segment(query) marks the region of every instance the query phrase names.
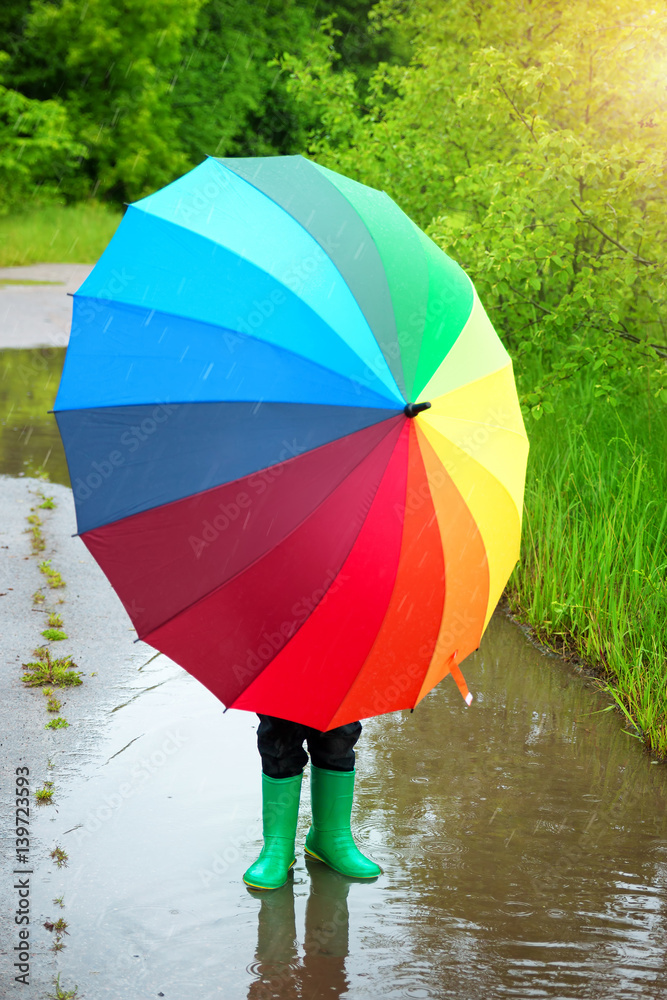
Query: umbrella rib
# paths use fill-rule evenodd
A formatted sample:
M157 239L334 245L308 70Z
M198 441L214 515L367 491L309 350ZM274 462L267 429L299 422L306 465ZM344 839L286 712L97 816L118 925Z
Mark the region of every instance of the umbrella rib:
M417 235L419 249L422 255L426 274L426 297L423 321L419 333L419 344L417 354L414 360L411 388L411 394L414 399L414 390L415 383L419 370L419 364L424 346L424 337L426 330L429 300L432 287L432 280L431 269L429 266L429 259L425 250L422 238L429 239L419 228L407 214L406 217L411 224ZM397 332L397 341L403 367L403 354L401 347L400 339Z
M157 625L153 626L148 632L141 634L137 633L139 639L143 640L153 632L161 628L196 605L232 582L256 565L273 550L269 549L257 557L222 583L216 586ZM308 514L285 535L280 540L279 545L288 539L315 514L328 499L334 491L332 489L331 493L327 494ZM383 436L366 455L362 456L335 488L336 489L346 481L366 458L381 445L392 431L391 426ZM336 572L336 577L347 558L359 535L368 516L368 510L364 515L354 540ZM385 471L384 471L373 491L373 499L374 499ZM396 421L401 417L389 417L386 421ZM334 581L332 580L325 594ZM369 511L373 501L369 503ZM295 634L301 626L295 630Z
M394 322L394 326L396 331L396 345L398 345L401 370L405 387L405 393L397 386L402 395L408 396L405 369L398 332L398 327L396 321L396 315L394 299L388 280L387 282L389 297L391 304ZM361 221L365 228L370 238L381 261L382 261L382 256L380 252L380 249L371 231L368 227L362 216L349 199L341 190L339 192L343 198L352 209ZM385 357L385 362L396 385L396 380ZM394 206L396 204L383 192L382 192ZM384 353L380 347L383 358L384 357ZM414 225L410 219L406 216L410 222ZM401 211L398 205L395 206ZM372 329L371 332L375 338ZM422 338L423 336L423 328L422 330ZM378 347L380 346L378 342Z

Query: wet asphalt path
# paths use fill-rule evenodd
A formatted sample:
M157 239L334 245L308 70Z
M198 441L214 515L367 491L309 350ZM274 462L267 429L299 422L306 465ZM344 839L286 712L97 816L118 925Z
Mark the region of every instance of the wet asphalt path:
M72 312L71 294L79 288L92 269L92 265L74 264L37 264L23 267L0 268L0 348L62 347L68 343Z

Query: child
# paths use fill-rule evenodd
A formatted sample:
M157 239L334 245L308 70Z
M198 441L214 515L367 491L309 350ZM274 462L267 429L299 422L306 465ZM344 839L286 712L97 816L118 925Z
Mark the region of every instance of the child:
M353 799L355 754L353 749L363 728L358 721L323 732L297 723L261 714L257 738L262 764L263 831L264 845L259 857L243 875L245 883L253 888L270 889L278 888L286 882L289 871L296 861L294 849L303 769L309 758L302 745L306 740L311 760L311 795L312 823L304 846L307 853L342 874L353 878L372 879L382 873L380 867L362 854L354 843L350 828L350 818Z

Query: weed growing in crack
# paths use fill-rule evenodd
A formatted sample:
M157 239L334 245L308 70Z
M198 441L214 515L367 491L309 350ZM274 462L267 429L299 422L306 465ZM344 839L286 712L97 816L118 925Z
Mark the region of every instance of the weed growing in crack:
M68 728L70 724L62 717L58 716L47 723L44 728L54 729L61 729Z
M38 660L21 665L26 671L22 678L23 682L30 687L49 685L56 687L77 686L83 683L79 671L75 669L77 665L70 656L52 659L48 649L43 647L35 651Z
M50 853L50 856L58 868L65 867L67 866L68 855L64 849L57 845L56 845Z
M51 567L51 559L47 560L43 560L39 565L40 572L41 572L47 577L48 586L53 589L65 587L65 582L60 573Z
M51 641L59 641L64 640L68 638L67 634L63 631L59 629L55 628L48 628L40 632L42 636Z

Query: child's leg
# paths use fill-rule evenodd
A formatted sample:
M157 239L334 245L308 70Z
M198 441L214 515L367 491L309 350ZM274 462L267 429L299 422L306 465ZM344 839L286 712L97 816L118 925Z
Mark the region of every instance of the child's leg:
M266 715L259 715L260 722L257 732L257 743L262 762L263 773L275 779L295 776L302 772L308 760L308 755L302 747L309 731L306 727L293 722Z
M308 757L302 746L306 733L304 727L288 721L268 716L260 716L260 724L258 728L258 747L262 760L262 819L264 844L260 856L244 873L244 881L251 887L265 889L278 888L286 882L289 871L295 862L294 847L303 769Z
M361 723L354 722L327 732L308 730L308 745L311 756L311 790L312 824L306 840L306 852L341 873L350 877L368 879L377 877L381 872L380 867L360 852L353 840L350 827L355 775L354 767L355 759L354 747L361 732Z
M308 748L312 762L317 768L337 771L353 771L355 766L355 756L354 747L358 740L362 730L361 722L353 722L322 733L310 727L307 731Z

